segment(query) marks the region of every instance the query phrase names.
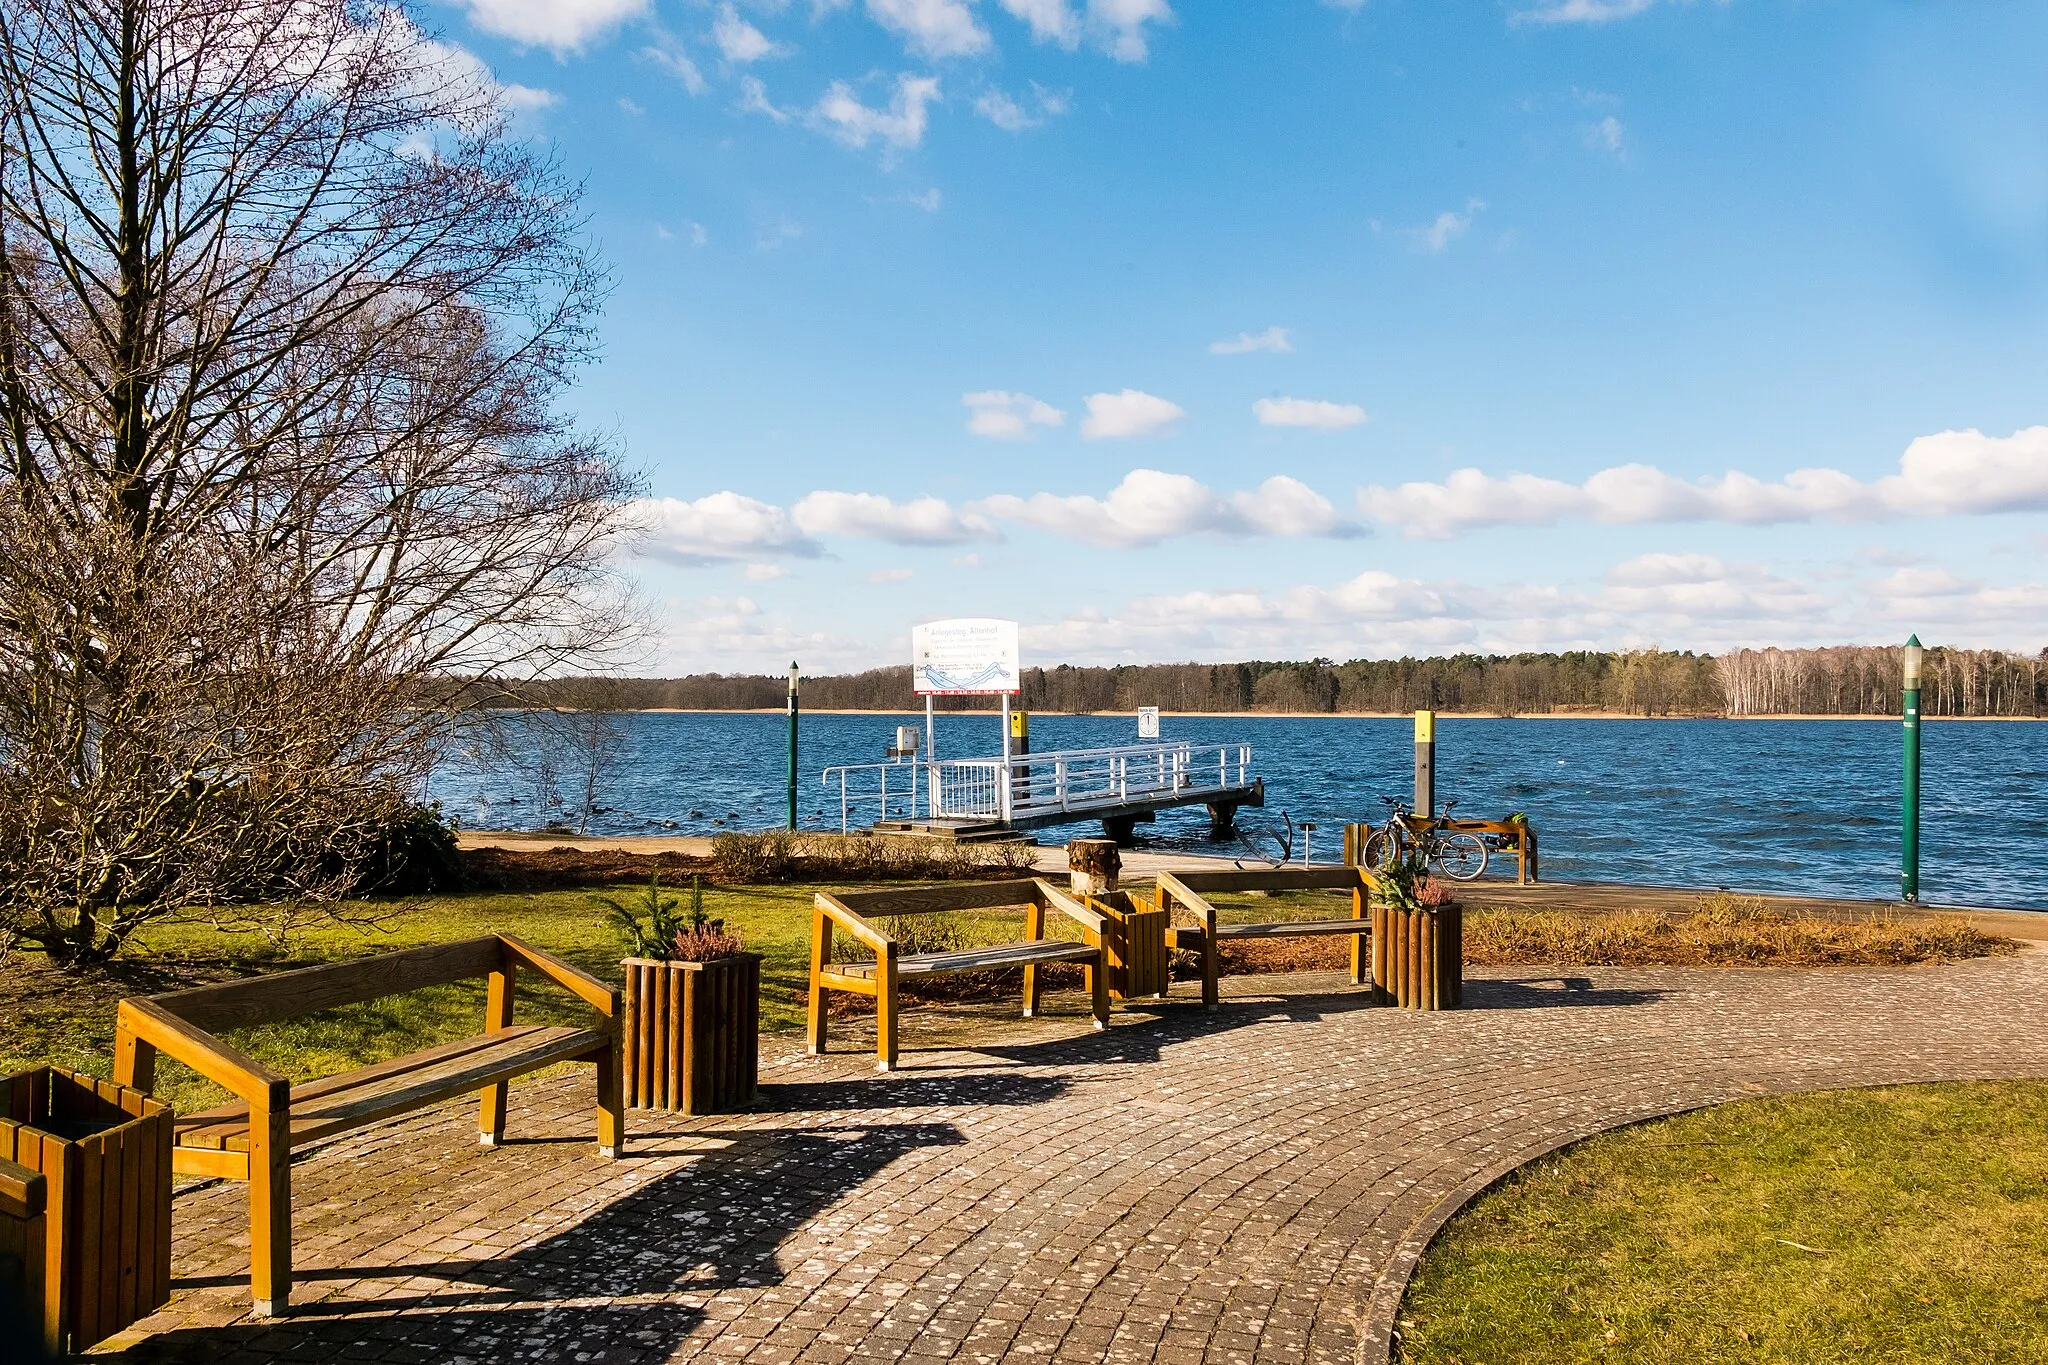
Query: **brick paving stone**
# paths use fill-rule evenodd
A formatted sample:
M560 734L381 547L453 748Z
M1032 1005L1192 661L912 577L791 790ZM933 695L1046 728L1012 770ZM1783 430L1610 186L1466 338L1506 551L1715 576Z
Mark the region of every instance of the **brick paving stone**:
M1230 978L1219 1015L1176 1002L1123 1012L1099 1035L1074 1010L1029 1022L961 1010L914 1012L905 1020L906 1070L881 1077L858 1051L810 1058L786 1038L764 1044L764 1104L754 1112L704 1119L633 1113L626 1159L597 1158L588 1075L545 1076L513 1087L506 1145L493 1152L475 1144L473 1101L457 1102L303 1152L295 1163L295 1314L277 1323L248 1317L245 1191L238 1183L193 1182L174 1201L173 1302L104 1349L129 1362L319 1361L858 1362L1107 1361L1143 1365L1385 1361L1395 1312L1417 1258L1446 1217L1503 1173L1558 1146L1627 1122L1747 1096L1856 1085L2048 1075L2048 947L1936 969L1803 971L1582 969L1563 979L1533 971L1475 972L1464 1011L1432 1015L1369 1008L1333 976ZM975 1047L959 1047L961 1014L975 1024Z

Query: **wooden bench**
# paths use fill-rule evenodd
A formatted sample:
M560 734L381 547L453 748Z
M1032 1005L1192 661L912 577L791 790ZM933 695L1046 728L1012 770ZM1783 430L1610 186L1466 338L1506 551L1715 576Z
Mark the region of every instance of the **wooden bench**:
M1363 984L1369 980L1370 902L1375 879L1363 867L1343 867L1163 872L1157 877L1156 902L1169 913L1168 939L1170 946L1197 952L1201 955L1203 1003L1210 1011L1219 1007L1220 945L1227 940L1340 935L1352 937L1351 984ZM1351 916L1289 921L1224 922L1206 896L1217 893L1319 889L1351 891ZM1177 913L1194 921L1192 925L1172 925L1171 916Z
M119 1083L149 1091L159 1050L239 1096L239 1102L174 1120L173 1172L245 1180L250 1186L252 1295L258 1315L278 1315L288 1307L290 1284L290 1149L461 1095L481 1090L480 1142L495 1147L503 1136L507 1081L558 1062L583 1061L597 1066L598 1152L617 1157L624 1137L615 1023L620 999L618 990L509 936L491 936L121 1001L117 1018L115 1072ZM483 1034L298 1085L214 1036L217 1031L265 1024L435 985L476 978L488 981ZM522 967L578 996L605 1017L594 1029L513 1024L515 976Z
M1080 962L1085 969L1096 1028L1107 1026L1108 996L1103 950L1104 917L1041 879L929 885L859 892L817 893L814 904L809 995L809 1048L815 1055L827 1052L826 992L833 990L871 997L876 1000L878 1068L893 1071L898 1059L898 990L900 978L1021 967L1023 971L1023 1016L1035 1017L1040 1005L1039 966L1059 962ZM1005 944L924 954L904 954L899 944L869 920L906 915L1018 908L1025 909L1025 939ZM832 953L835 926L874 953L873 962L836 962ZM1083 942L1044 938L1046 911L1057 911L1081 926Z

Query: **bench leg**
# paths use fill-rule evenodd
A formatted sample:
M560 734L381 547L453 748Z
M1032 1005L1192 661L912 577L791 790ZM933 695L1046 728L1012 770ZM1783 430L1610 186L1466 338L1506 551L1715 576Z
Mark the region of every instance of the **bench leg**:
M831 921L821 912L814 910L812 918L812 953L808 994L808 1051L815 1056L827 1053L827 1035L828 1021L824 988L820 981L821 973L831 960Z
M620 1049L614 1044L605 1049L596 1059L597 1079L597 1137L599 1156L615 1159L622 1154L624 1143L624 1127Z
M288 1311L291 1282L291 1250L289 1110L273 1112L253 1111L249 1136L249 1200L251 1223L251 1294L256 1317L281 1317Z
M487 996L484 1027L488 1033L508 1028L512 1024L514 973L506 969L490 972L487 979ZM502 1143L508 1086L503 1082L482 1088L479 1118L479 1141L482 1146L495 1148Z
M1108 1027L1109 1009L1108 974L1103 960L1099 955L1096 960L1085 965L1085 971L1091 993L1091 1001L1094 1029L1104 1030Z
M1220 955L1216 937L1212 928L1204 936L1202 951L1203 1001L1205 1010L1213 1012L1219 1009L1219 993Z
M482 1087L479 1120L479 1144L485 1147L494 1148L500 1145L503 1137L506 1112L507 1086L504 1082Z
M896 1069L898 1058L898 973L896 944L891 941L877 962L876 983L876 1015L878 1070L886 1072Z

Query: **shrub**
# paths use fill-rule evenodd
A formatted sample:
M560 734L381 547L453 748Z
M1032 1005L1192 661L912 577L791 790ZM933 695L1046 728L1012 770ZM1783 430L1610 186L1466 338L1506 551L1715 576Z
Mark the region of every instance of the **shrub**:
M379 895L409 896L460 891L468 888L468 880L455 832L444 822L440 806L411 803L370 839L365 854L354 870L353 894L360 896Z
M629 956L667 961L708 962L730 957L745 949L740 936L725 929L723 920L708 919L704 911L701 881L693 875L688 908L682 910L680 898L663 895L658 873L653 875L635 907L609 897L599 898L627 943Z

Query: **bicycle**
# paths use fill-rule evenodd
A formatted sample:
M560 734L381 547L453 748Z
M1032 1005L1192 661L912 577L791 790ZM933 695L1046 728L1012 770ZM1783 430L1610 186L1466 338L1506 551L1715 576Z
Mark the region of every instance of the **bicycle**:
M1377 869L1402 857L1419 856L1425 864L1451 880L1471 881L1481 877L1487 865L1489 852L1486 842L1476 834L1449 829L1451 813L1457 802L1444 802L1441 815L1433 819L1417 817L1408 803L1386 796L1378 798L1390 808L1389 819L1368 836L1361 851L1361 861L1367 869Z

